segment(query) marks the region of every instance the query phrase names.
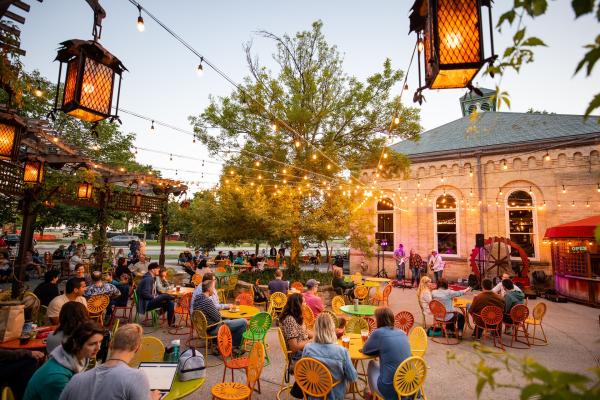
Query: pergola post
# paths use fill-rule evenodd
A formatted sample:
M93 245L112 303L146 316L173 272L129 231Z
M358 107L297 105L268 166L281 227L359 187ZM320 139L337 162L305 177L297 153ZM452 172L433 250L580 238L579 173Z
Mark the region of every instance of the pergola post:
M96 254L96 267L100 266L100 271L102 268L104 257L104 251L106 247L107 243L108 208L109 196L107 185L101 192L100 190L99 199L98 220L97 241L96 245L101 248L101 252L98 254Z
M162 207L162 211L160 215L161 228L160 229L160 246L159 265L164 267L165 261L165 250L167 230L168 220L168 195Z
M12 287L12 298L19 298L24 286L26 266L25 261L25 255L27 250L31 250L33 246L32 246L35 222L37 214L33 207L33 205L35 198L35 189L25 189L23 198L21 204L21 208L23 219L18 254L16 258L14 276L17 278L13 280Z

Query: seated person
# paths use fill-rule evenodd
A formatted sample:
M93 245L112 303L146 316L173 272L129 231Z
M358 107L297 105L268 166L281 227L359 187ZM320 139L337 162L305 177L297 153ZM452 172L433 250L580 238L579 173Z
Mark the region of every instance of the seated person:
M127 306L128 302L131 292L130 275L123 273L120 277L118 281L113 279L111 283L121 292L121 296L112 301L110 306L114 306L123 307Z
M417 289L417 298L424 317L427 321L427 319L431 320L433 317L429 307L429 303L431 302L432 298L431 290L429 286L431 282L431 278L427 276L423 276L420 280L419 285ZM430 326L430 323L425 324Z
M168 291L173 288L173 285L169 283L168 279L167 278L167 269L163 266L164 267L160 267L159 274L156 278L155 283L156 281L156 287L158 292L160 293L164 293Z
M89 286L92 284L92 280L90 275L85 272L85 265L83 264L77 264L74 271L75 277L77 277L85 280L87 286Z
M216 257L214 259L215 261L219 261L224 260L226 259L225 254L224 256L223 251L218 251L218 253Z
M15 399L22 399L28 383L40 363L44 361L45 357L44 353L40 351L35 351L24 349L16 349L10 350L4 349L0 349L0 376L2 381L11 389Z
M5 254L0 252L0 283L9 281L11 277L13 269L11 268L9 260L7 259Z
M138 312L144 314L149 310L160 308L163 312L167 312L169 326L174 326L174 298L167 294L159 294L156 289L155 280L159 273L160 268L157 262L153 262L148 265L148 272L144 275L137 288L138 304Z
M376 393L384 399L388 400L399 399L393 385L393 377L398 367L404 360L412 355L407 335L401 330L394 328L394 315L391 309L387 307L380 307L375 310L375 317L377 328L369 336L362 349L362 353L372 356L379 356L379 361L373 360L369 361L367 373L369 386L372 393Z
M309 279L306 283L307 290L304 293L304 301L307 306L311 309L315 317L316 317L323 311L325 307L322 300L318 295L318 286L321 283L314 279Z
M129 276L131 282L133 279L133 274L131 270L129 269L128 265L128 261L125 257L121 257L117 259L117 264L114 275L117 277L119 277L124 274L130 275Z
M83 294L85 291L86 285L84 280L80 278L75 277L70 279L66 282L65 289L65 294L56 297L48 304L47 316L53 325L58 324L60 311L65 304L70 301L74 301L82 303L87 308L87 302Z
M216 290L211 294L210 298L213 302L215 306L218 310L227 309L231 308L231 304L221 304ZM202 283L195 288L195 289L192 295L190 306L190 314L193 310L193 305L196 297L202 294ZM215 276L213 272L208 272L203 275L202 282L209 281L217 281Z
M506 279L510 280L510 276L506 273L503 273L501 277L501 281L496 285L493 287L492 292L498 294L502 297L506 296L505 295L505 289L503 285L502 286L502 281L506 280ZM514 290L521 291L521 290L518 286L514 285Z
M483 326L483 323L478 316L485 306L496 306L503 310L505 309L505 302L502 297L492 291L493 282L489 279L483 279L481 283L483 291L474 297L473 301L469 308L469 311L473 317L475 323L480 326ZM477 332L477 338L481 338L482 330L477 328L474 333Z
M191 284L191 279L195 272L196 267L193 261L193 257L189 251L185 251L181 253L180 254L178 260L179 265L181 265L187 274L188 273L190 276L190 282Z
M287 302L282 311L279 317L279 321L282 332L287 344L288 349L291 353L291 363L290 368L293 370L296 361L301 358L303 350L313 337L313 333L305 327L303 321L302 306L304 302L304 297L298 293L294 293L288 297Z
M231 331L233 346L239 349L242 342L242 336L247 326L247 322L244 318L234 319L222 320L220 313L211 297L216 295L215 280L207 280L202 282L202 294L195 297L193 304L193 311L199 310L205 315L208 325L217 324L208 330L207 334L212 335L216 335L221 322L227 324Z
M235 266L236 265L243 265L245 262L243 255L242 251L238 252L236 257L233 262Z
M66 302L59 313L59 324L55 331L47 337L46 344L46 351L48 355L57 347L63 344L66 339L71 336L77 327L89 319L88 310L83 304L75 301Z
M91 274L92 284L93 285L87 286L83 296L87 299L95 295L102 295L100 294L108 295L110 299L114 299L120 296L121 292L111 283L102 281L102 273L99 271L95 271Z
M103 339L104 329L96 323L92 321L86 321L75 329L72 335L66 340L64 344L55 348L49 356L49 360L39 369L35 372L28 384L23 399L31 400L59 399L61 393L74 374L85 371L88 365L90 358L94 358L98 352Z
M120 259L123 258L125 259L126 257L124 253L124 249L120 248L115 255L113 259L113 263L112 264L114 268L116 268Z
M248 263L254 268L256 268L258 265L258 260L256 254L251 254L250 259L249 257Z
M199 250L195 250L195 253L192 259L193 265L197 268L199 264L204 258L204 257L200 251Z
M65 260L68 254L66 250L64 245L60 245L58 249L56 249L53 253L53 259L56 260Z
M41 305L48 306L51 300L58 296L59 294L58 282L60 274L59 270L50 270L45 273L44 278L44 282L40 283L34 290L34 294L39 298Z
M283 278L283 273L280 269L276 269L274 273L274 279L269 282L268 285L269 293L270 295L276 292L280 292L286 294L289 289L289 281L285 281L281 278Z
M39 277L43 276L42 275L42 265L34 260L33 251L31 250L27 250L25 254L25 258L24 262L26 267L26 270L32 270L32 269L36 271Z
M357 372L351 360L348 349L337 344L337 339L334 321L329 314L322 314L317 317L315 324L314 342L307 343L303 350L302 357L311 357L320 361L326 365L331 374L334 381L341 382L333 388L327 398L332 400L339 399L344 399L346 384L351 382L355 382L358 378Z
M69 267L71 271L74 271L77 265L83 263L83 261L81 257L81 250L76 250L73 254L69 260Z
M461 340L465 322L464 316L460 311L455 309L453 305L453 298L461 296L471 291L471 286L464 290L456 291L448 289L448 284L445 278L440 278L437 283L437 289L432 291L432 299L440 301L445 307L447 312L446 319L448 325L452 325L456 318L457 320L458 329L457 336Z
M87 371L77 374L69 381L61 395L61 400L76 400L88 398L95 399L146 399L157 400L161 398L161 393L157 390L150 392L149 380L144 372L127 365L133 359L140 346L143 335L143 328L137 324L130 323L119 328L112 339L110 346L110 357L106 362Z
M350 281L351 282L346 282L343 277L343 270L335 266L333 270L333 275L332 286L336 294L341 295L345 295L352 299L354 298L354 290L355 286L354 282Z
M505 292L504 299L505 303L504 316L503 318L504 322L511 324L513 322L510 316L510 312L513 306L519 304L524 304L525 296L521 290L517 290L517 288L510 279L505 279L501 282Z
M72 240L67 248L67 253L69 254L73 254L77 248L76 240Z

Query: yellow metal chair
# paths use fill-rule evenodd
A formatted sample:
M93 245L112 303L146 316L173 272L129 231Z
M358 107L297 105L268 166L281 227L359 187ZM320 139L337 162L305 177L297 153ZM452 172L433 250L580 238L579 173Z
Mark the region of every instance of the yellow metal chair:
M424 360L420 357L413 356L404 360L398 367L394 375L393 384L399 398L402 398L410 396L414 399L418 398L419 394L420 393L423 400L427 399L422 388L427 374L427 366ZM384 399L375 393L373 398L382 400Z
M201 284L203 276L200 274L196 273L191 278L192 285L193 283L195 287Z
M328 368L322 363L314 358L304 357L296 362L294 370L295 381L301 388L305 400L310 396L311 398L326 399L331 390L340 382L333 382L331 374Z
M542 326L542 321L547 309L547 305L543 302L539 302L534 308L532 312L532 316L527 318L525 321L526 328L532 345L543 346L548 345L548 341ZM536 333L537 326L539 326L542 336L542 337L537 336ZM529 326L533 324L533 335L529 334Z
M351 276L352 280L355 284L356 285L362 285L363 283L362 279L362 275L360 272L356 272Z
M283 309L287 302L287 297L284 293L280 292L274 292L269 299L269 307L268 311L271 315L274 321Z
M339 326L339 322L337 317L334 313L334 312L328 310L324 310L320 313L329 315L332 319L336 328Z
M129 363L129 367L135 368L142 362L160 362L164 360L165 347L162 342L162 341L155 337L151 336L144 336L141 341L140 347L134 357Z
M428 339L426 331L421 327L417 326L412 329L408 337L411 351L413 356L424 357L428 346Z
M356 316L349 319L346 324L345 331L347 333L351 333L360 334L362 330L369 330L369 326L367 321L360 317L356 317Z
M109 296L104 294L91 296L87 301L87 307L89 314L89 318L95 321L100 325L103 326L104 315L105 311L109 304L110 300Z
M355 287L354 292L355 299L358 299L360 304L365 304L368 302L368 298L369 290L366 286L362 285L359 285Z
M289 381L288 371L290 364L291 351L287 349L287 344L281 328L277 328L278 337L284 360L285 365L284 366L282 379L280 389L277 393L277 399L280 400L281 393L286 390L290 390L292 386ZM289 399L289 391L287 397Z
M203 312L199 310L194 310L192 314L192 325L193 329L188 344L193 340L193 335L195 331L197 337L201 342L204 341L205 347L205 363L208 368L213 366L220 365L220 362L215 364L209 365L208 360L209 345L209 341L217 339L217 335L209 335L207 331L211 328L220 324L221 323L208 324L207 320Z
M313 329L315 321L315 319L313 311L307 305L303 304L302 306L302 310L303 322L306 326L307 328L312 329Z
M224 288L225 292L225 296L227 299L230 295L233 299L233 297L236 287L238 283L238 276L236 275L231 275L227 281L227 282Z
M343 311L341 309L342 306L346 305L344 297L340 295L332 297L332 301L331 306L334 314L338 316L340 316L344 315Z
M12 390L7 386L2 389L2 395L1 399L4 400L15 400Z
M247 385L237 382L225 382L216 384L211 388L211 392L213 399L226 400L240 400L251 399L255 387L260 378L264 364L265 353L263 344L260 342L256 342L252 348L248 357L248 366L246 375L247 381Z
M225 289L219 288L221 289L217 289L217 295L220 303L222 304L226 304L227 302L227 300L225 294Z
M394 285L388 284L384 287L384 288L382 292L378 293L375 294L372 299L372 304L380 306L389 306L389 304L388 300L392 290L393 286Z

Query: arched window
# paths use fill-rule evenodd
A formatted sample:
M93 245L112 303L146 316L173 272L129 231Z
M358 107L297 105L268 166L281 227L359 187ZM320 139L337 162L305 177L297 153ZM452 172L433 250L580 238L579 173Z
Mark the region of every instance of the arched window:
M434 229L435 245L439 253L443 255L458 255L458 221L457 214L458 212L456 199L452 196L447 194L438 197L435 204L435 210L434 215L435 219L434 224Z
M531 194L523 190L515 190L508 195L506 208L508 225L508 231L510 240L520 246L530 258L536 258L535 233L535 222L536 215L534 202ZM520 255L515 250L511 250L511 257L517 257Z
M377 228L376 239L378 244L382 243L382 250L387 251L394 251L394 234L393 227L394 217L393 213L394 209L394 204L392 200L388 198L378 200L377 207Z

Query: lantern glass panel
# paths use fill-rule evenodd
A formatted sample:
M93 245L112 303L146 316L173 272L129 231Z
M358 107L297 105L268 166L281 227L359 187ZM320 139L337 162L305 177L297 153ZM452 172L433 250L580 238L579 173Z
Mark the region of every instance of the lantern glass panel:
M111 68L83 55L72 60L68 63L67 74L65 84L65 93L63 101L63 110L68 114L85 121L94 122L104 119L110 115L114 80L114 72Z
M42 162L38 161L28 161L25 163L23 181L26 183L42 183L44 176L44 171Z
M18 129L14 126L3 123L0 123L0 159L9 159L13 158L13 154L16 134Z
M83 183L79 185L78 192L78 198L83 199L90 199L92 194L92 185L88 183Z

